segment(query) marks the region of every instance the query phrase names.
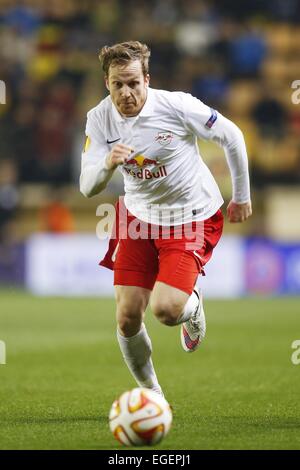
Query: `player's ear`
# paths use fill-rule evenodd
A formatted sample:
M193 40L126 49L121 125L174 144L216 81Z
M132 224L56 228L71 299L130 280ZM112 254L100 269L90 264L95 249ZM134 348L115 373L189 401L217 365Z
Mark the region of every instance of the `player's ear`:
M148 73L145 77L145 83L146 87L148 87L150 83L150 76Z
M108 76L105 76L105 85L108 91L110 91L109 85Z

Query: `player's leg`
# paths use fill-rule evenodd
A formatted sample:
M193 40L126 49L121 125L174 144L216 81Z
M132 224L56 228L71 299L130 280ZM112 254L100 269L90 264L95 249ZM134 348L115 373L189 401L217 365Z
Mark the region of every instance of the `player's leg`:
M117 239L111 239L109 249L101 264L114 270L114 282L117 306L117 337L123 357L128 367L139 386L150 388L161 393L161 389L158 383L151 358L152 348L151 342L143 322L143 318L158 271L158 252L153 242L147 238L131 238L129 229L130 225L135 222L136 218L125 209L124 202L117 204L115 228Z
M150 300L151 308L156 317L163 323L169 326L174 326L179 324L188 320L199 304L199 296L193 291L199 274L199 265L195 258L194 254L186 249L185 240L168 238L170 239L160 240L157 243L159 251L159 270Z
M118 330L124 337L131 337L137 334L140 330L143 322L144 314L148 304L151 291L145 288L133 286L115 285L115 293L117 308L116 315Z
M171 238L157 240L156 245L159 251L159 271L151 299L152 310L161 322L168 325L174 325L182 323L181 330L181 342L184 350L188 352L194 351L204 338L206 331L206 325L202 299L202 295L195 286L199 273L203 273L203 267L209 260L215 247L221 236L223 225L223 217L220 210L215 215L203 222L195 223L195 234L193 239L183 237L179 239Z
M187 352L192 352L196 350L204 339L206 331L206 323L202 299L202 294L198 291L197 287L193 287L195 281L196 283L197 273L195 279L190 285L190 289L194 289L189 294L179 289L165 283L157 281L153 291L153 295L151 303L152 309L157 318L163 323L170 326L181 324L181 342L183 349ZM172 283L176 283L176 279L172 278Z
M152 311L161 323L170 326L174 326L179 324L188 320L199 304L199 297L194 291L190 294L182 290L178 287L174 287L166 283L167 279L165 282L156 281L150 301ZM198 272L195 273L195 278L197 278Z
M117 336L119 345L125 362L136 381L139 386L149 388L161 394L162 394L161 388L158 382L151 358L152 349L152 345L143 321L144 314L150 297L151 290L141 287L118 285L115 286L117 308Z

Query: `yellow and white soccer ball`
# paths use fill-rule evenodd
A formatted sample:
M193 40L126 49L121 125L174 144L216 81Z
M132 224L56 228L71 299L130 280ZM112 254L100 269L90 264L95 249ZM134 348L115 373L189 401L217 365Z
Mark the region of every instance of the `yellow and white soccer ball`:
M112 405L109 416L109 424L111 432L120 443L126 446L132 446L153 445L159 443L166 435L170 429L172 421L172 412L168 403L164 398L153 391L145 388L135 388L122 394Z

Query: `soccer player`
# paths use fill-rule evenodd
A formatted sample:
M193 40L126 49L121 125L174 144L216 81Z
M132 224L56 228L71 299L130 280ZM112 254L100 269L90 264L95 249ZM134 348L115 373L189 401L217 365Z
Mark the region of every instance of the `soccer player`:
M88 112L86 130L87 139L82 158L80 189L84 196L89 197L96 195L104 189L117 168L123 173L125 188L124 206L118 202L116 214L116 239L110 239L108 252L101 264L113 270L116 299L117 337L124 360L139 386L162 393L151 359L152 345L143 321L144 313L149 302L153 313L159 321L168 326L181 325L181 345L186 352L194 352L205 336L206 326L201 294L195 286L199 274L204 274L203 267L210 258L213 250L220 238L223 226L223 216L220 208L224 202L214 178L200 156L197 143L197 138L215 141L223 147L232 178L233 196L227 208L227 214L230 222L244 222L251 214L251 204L247 154L243 134L235 124L190 94L153 89L149 87L149 48L136 40L102 48L100 56L109 95L94 108ZM132 229L140 224L140 237L132 236ZM126 216L124 231L124 212Z

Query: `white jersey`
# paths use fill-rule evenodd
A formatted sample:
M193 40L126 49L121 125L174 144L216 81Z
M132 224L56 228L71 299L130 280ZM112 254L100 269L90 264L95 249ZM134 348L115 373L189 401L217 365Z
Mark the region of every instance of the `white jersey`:
M127 144L133 148L134 152L127 163L118 167L123 175L125 184L125 205L133 215L146 222L162 225L175 225L208 219L224 204L220 191L210 171L200 156L196 138L216 141L224 147L233 179L233 200L239 204L250 200L249 180L246 150L243 137L239 129L229 120L189 94L181 92L170 92L148 88L147 100L140 113L134 118L127 119L121 116L108 96L88 113L86 132L88 143L82 157L81 190L87 196L93 195L95 186L101 190L105 187L113 172L105 168L105 158L115 143Z

